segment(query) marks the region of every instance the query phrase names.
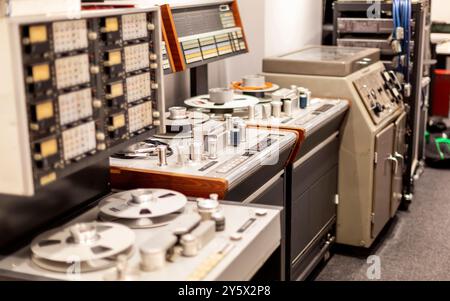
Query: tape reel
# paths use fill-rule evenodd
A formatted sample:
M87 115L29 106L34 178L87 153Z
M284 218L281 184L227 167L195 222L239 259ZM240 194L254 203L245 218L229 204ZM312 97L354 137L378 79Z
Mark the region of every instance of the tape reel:
M132 230L122 225L111 223L100 223L94 222L76 224L65 228L52 230L44 233L33 240L31 245L32 261L40 267L48 270L63 273L73 269L82 273L105 269L114 266L118 256L123 255L130 256L133 250L133 246L135 242L135 235Z
M248 106L255 105L259 102L258 98L248 95L242 95L234 94L233 100L222 104L218 104L210 101L210 95L206 94L208 95L203 95L185 100L185 104L190 107L198 108L200 109L217 111L226 110L231 110L247 108Z
M193 126L201 124L209 120L209 116L208 115L198 111L190 112L186 111L186 108L178 107L174 108L170 108L171 111L165 114L165 122L168 133L180 133L184 132L191 131Z
M187 198L182 194L174 191L162 189L138 189L115 194L103 200L99 206L99 219L106 221L111 221L123 224L133 229L150 228L167 225L179 216L187 204Z
M173 155L173 151L170 146L166 143L153 139L149 139L142 142L135 144L124 150L119 152L112 155L113 158L122 159L128 159L132 160L137 159L147 159L151 157L157 157L156 148L161 145L167 146L168 149L167 154L169 157Z

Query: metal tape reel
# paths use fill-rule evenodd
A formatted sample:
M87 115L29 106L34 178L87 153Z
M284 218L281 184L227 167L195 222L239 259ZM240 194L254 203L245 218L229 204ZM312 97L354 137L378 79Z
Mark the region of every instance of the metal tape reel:
M184 103L188 106L201 109L213 110L217 111L222 110L230 110L246 108L251 105L255 105L259 102L258 98L252 96L246 95L242 95L234 94L234 100L230 102L223 104L217 104L210 101L209 95L204 95L187 99Z
M122 225L111 223L82 223L46 232L34 239L31 245L32 259L35 264L45 269L60 272L66 272L69 267L78 263L81 272L103 269L108 267L114 265L114 260L118 255L127 254L131 254L135 240L135 235L132 230Z
M187 203L187 198L182 194L174 191L162 189L136 189L115 194L107 198L99 205L100 213L108 218L123 219L129 219L134 220L147 218L152 219L166 216L180 211L184 209Z

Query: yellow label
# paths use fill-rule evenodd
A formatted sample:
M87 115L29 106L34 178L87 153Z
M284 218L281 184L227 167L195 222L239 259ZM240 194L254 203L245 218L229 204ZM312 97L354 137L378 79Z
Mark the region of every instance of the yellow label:
M56 176L56 172L55 174L54 172L47 175L43 176L40 178L40 182L41 186L44 186L50 184L50 183L55 181L57 177Z
M52 101L47 101L47 102L39 104L36 107L36 116L38 121L39 121L50 118L54 116L53 106Z
M32 67L32 77L34 82L46 81L50 79L50 68L48 64L42 64L40 65L36 65Z
M48 39L46 26L42 25L38 26L31 26L29 29L29 37L30 43L37 43L46 42Z
M106 18L105 23L105 32L115 32L119 30L119 26L118 19L116 18Z
M51 139L41 143L41 154L43 158L49 157L53 155L57 154L58 150L58 144L56 139Z
M118 97L123 95L123 84L121 82L112 84L111 83L110 94L112 98Z
M204 56L212 54L217 54L217 49L213 49L209 50L203 51L203 54Z
M117 115L113 117L112 124L112 125L115 129L119 128L124 127L126 122L125 119L125 115L121 114L122 115Z
M116 65L120 64L122 60L121 59L121 52L119 51L110 51L108 55L108 61L109 65Z
M200 57L202 56L200 52L196 52L198 53L194 53L186 55L185 56L186 60L189 60L195 58Z

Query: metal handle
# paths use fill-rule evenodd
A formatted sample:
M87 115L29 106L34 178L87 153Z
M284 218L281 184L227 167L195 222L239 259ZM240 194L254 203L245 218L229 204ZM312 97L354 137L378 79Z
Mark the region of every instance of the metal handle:
M401 161L401 165L402 167L404 166L404 162L405 162L404 156L397 152L395 152L394 157Z
M394 172L395 174L397 173L399 164L397 159L392 155L391 155L385 160L388 161L394 162L395 166L394 168Z

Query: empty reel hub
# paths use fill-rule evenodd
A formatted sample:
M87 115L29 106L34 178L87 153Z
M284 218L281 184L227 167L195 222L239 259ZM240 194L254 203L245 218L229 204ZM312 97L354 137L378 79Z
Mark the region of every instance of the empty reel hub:
M46 232L37 237L31 244L32 258L33 262L39 266L45 269L58 272L67 272L70 267L75 263L79 264L80 272L85 272L108 268L115 264L115 258L120 255L130 255L132 251L135 240L135 235L132 230L122 225L110 223L100 223L94 222L77 224L61 229L57 229Z

